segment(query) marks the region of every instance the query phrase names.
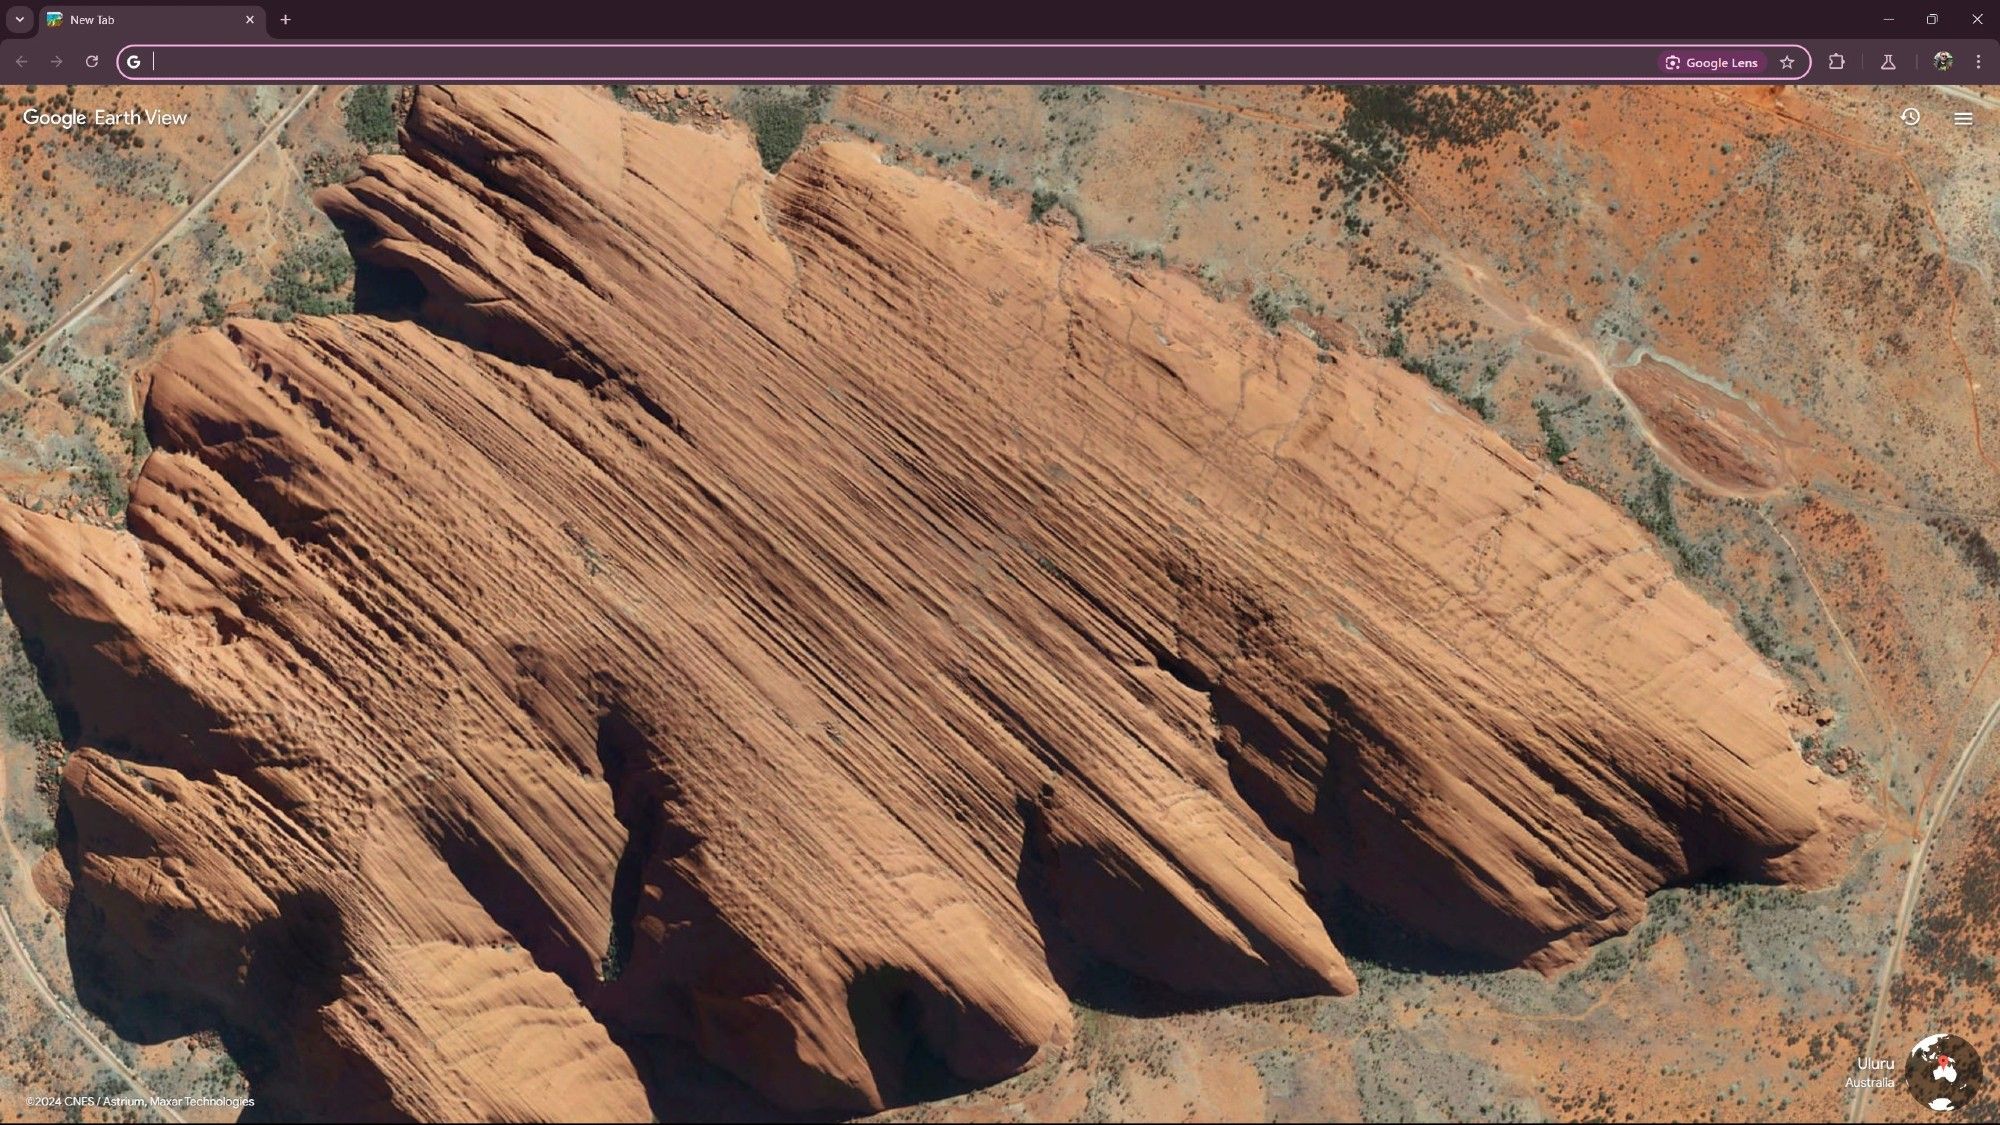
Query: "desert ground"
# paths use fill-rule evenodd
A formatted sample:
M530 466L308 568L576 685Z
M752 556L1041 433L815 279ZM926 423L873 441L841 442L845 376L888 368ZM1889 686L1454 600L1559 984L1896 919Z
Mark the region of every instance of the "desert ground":
M1549 88L1387 96L1315 87L611 87L595 93L630 110L754 145L769 168L801 146L858 137L896 164L1002 202L1025 223L1064 227L1099 256L1174 272L1282 332L1393 361L1524 453L1629 513L1685 582L1725 615L1800 696L1806 760L1860 795L1878 819L1836 884L1817 890L1702 883L1657 891L1642 922L1568 969L1443 972L1406 962L1389 930L1342 944L1360 987L1355 996L1197 1007L1114 990L1077 1005L1074 1041L997 1085L885 1113L887 1119L1913 1120L1930 1115L1897 1090L1858 1099L1842 1082L1863 1054L1896 1058L1931 1031L1963 1034L2000 1066L1995 875L2000 859L1995 716L2000 707L2000 290L2000 149L1975 130L1901 127L1894 111L1915 104L1930 122L1996 94L1956 88ZM132 379L177 333L237 316L279 321L349 311L355 267L310 193L354 177L367 153L394 151L393 122L408 92L287 87L154 91L196 112L189 127L117 135L0 128L6 225L0 249L0 489L14 503L101 528L123 527L127 488L149 448ZM241 1097L253 1092L213 1035L128 1044L77 1002L64 944L55 788L67 751L18 635L8 626L0 897L13 938L0 953L0 1120L66 1119L25 1099L40 1092ZM8 104L93 106L107 91L9 88ZM89 1107L69 1119L152 1120L156 1113ZM1996 1083L1969 1116L1992 1118Z

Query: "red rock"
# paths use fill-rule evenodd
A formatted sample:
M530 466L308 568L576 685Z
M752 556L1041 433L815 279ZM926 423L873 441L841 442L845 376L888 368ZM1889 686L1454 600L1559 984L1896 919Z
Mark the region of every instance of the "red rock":
M232 323L175 340L142 381L153 452L132 492L128 537L9 508L0 513L0 587L83 726L62 794L72 831L71 943L92 957L100 1009L141 994L228 1025L273 1113L640 1119L675 1105L642 1047L652 1035L685 1042L783 1105L857 1111L903 1100L912 1045L966 1083L999 1079L1070 1036L1073 972L1098 960L1209 1002L1354 989L1320 912L1343 894L1491 962L1556 967L1639 919L1649 890L1703 874L1813 882L1831 877L1859 814L1844 786L1815 785L1789 736L1786 685L1614 507L1522 455L1410 374L1354 353L1325 364L1298 332L1273 333L1178 275L1117 264L966 189L889 166L853 142L802 151L772 180L744 141L656 123L574 89L422 91L403 146L321 201L361 246L364 310L407 297L407 314Z

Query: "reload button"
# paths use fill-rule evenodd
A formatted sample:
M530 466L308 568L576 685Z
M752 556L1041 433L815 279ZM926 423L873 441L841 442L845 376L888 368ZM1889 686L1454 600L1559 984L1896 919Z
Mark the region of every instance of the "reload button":
M1748 49L1693 49L1661 51L1658 60L1659 73L1671 76L1694 77L1729 76L1756 76L1768 73L1771 69L1768 55L1764 51Z

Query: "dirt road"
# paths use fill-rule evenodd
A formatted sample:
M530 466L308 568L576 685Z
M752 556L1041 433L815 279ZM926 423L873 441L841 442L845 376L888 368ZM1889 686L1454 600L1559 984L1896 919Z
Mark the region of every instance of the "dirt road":
M206 209L235 177L278 138L285 127L321 89L315 85L306 89L268 124L256 140L152 240L128 258L41 334L26 343L18 355L0 369L0 379L12 380L52 341L101 306L153 252L179 234L190 220ZM79 1019L67 1002L60 997L30 956L7 905L0 900L0 937L39 1000L140 1097L151 1101L156 1097L142 1079ZM30 868L0 822L0 844L13 867L25 879ZM186 1121L173 1107L155 1103L155 1111L170 1122Z
M0 368L0 379L12 380L52 341L94 311L119 289L134 269L147 260L152 253L179 233L191 219L207 208L236 175L281 134L284 128L319 92L320 86L311 86L282 111L227 169L169 223L161 233L122 263L95 288L66 312L50 327L24 345L19 354Z
M106 1066L120 1077L138 1097L150 1100L157 1097L143 1080L78 1018L68 1003L59 996L30 956L4 899L0 899L0 934L10 954L39 1000L87 1046ZM7 831L4 817L0 817L0 849L13 869L26 878L31 868ZM171 1107L155 1103L155 1111L171 1122L184 1122L185 1118ZM5 787L0 785L0 806L5 804Z
M1863 1058L1877 1058L1888 995L1894 982L1921 891L1927 855L1973 763L2000 723L2000 701L1996 701L1955 760L1952 769L1936 792L1910 863L1905 888L1887 949L1878 975ZM1861 1087L1855 1089L1848 1116L1850 1122L1864 1121L1870 1089Z

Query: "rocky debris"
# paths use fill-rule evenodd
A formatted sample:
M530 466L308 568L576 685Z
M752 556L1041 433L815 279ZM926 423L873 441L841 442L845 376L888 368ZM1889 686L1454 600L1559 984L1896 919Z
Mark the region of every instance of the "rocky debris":
M59 738L38 739L33 747L34 775L34 788L38 803L53 820L57 812L61 773L68 754L68 749Z
M0 590L78 726L62 789L71 948L86 1002L127 1033L220 1028L274 1115L639 1119L683 1110L660 1045L685 1044L785 1107L855 1112L1014 1072L1071 1034L1070 991L1103 965L1204 1003L1354 990L1334 937L1351 902L1484 963L1557 967L1640 918L1649 890L1703 875L1815 883L1832 876L1861 813L1844 785L1815 785L1790 736L1787 687L1618 510L1516 451L1408 372L1264 327L1179 274L1104 260L1063 232L837 141L802 150L770 178L744 140L651 121L579 89L422 89L393 155L320 200L358 248L357 315L229 325L176 339L140 380L153 451L132 491L126 534L0 509Z
M693 124L712 125L728 120L731 115L710 90L684 85L669 88L656 86L635 86L629 88L629 95L633 103L655 116L671 121L686 121Z
M59 854L52 850L43 853L33 864L31 870L31 883L41 901L53 911L61 912L67 909L71 887L70 875Z

